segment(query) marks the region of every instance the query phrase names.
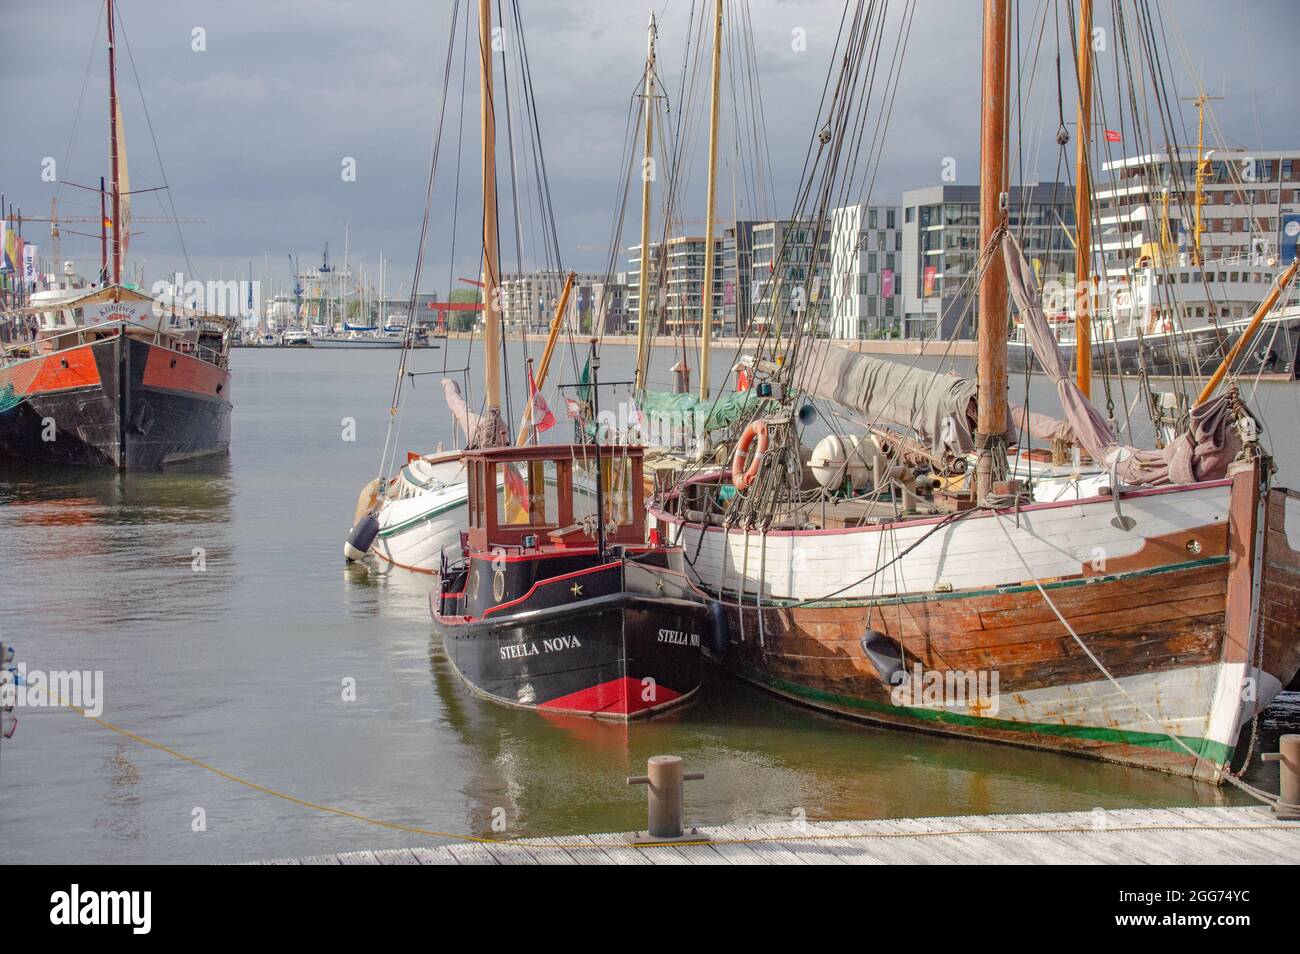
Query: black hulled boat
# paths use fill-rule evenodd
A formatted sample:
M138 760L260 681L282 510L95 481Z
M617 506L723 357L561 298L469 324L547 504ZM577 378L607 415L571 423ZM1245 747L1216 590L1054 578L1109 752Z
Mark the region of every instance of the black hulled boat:
M124 264L129 248L131 191L126 170L126 143L116 84L116 30L120 27L112 0L105 1L108 70L109 184L100 183L100 274L97 283L79 285L69 266L65 288L52 273L41 292L24 283L14 313L0 316L19 340L0 345L0 455L36 465L76 465L150 470L170 463L227 452L230 438L229 318L209 314L178 301L183 289L175 287L159 299L123 284Z
M712 624L707 603L683 574L681 549L662 545L655 534L646 540L641 447L553 446L472 450L465 455L469 485L469 527L464 537L462 563L444 569L430 596L433 619L455 669L477 693L507 705L626 721L687 700L698 687L702 647Z
M27 309L40 319L36 340L0 348L0 456L40 465L73 465L130 469L154 469L167 464L227 452L230 440L231 388L224 320L168 306L131 289L116 286L98 290L44 293L52 299Z

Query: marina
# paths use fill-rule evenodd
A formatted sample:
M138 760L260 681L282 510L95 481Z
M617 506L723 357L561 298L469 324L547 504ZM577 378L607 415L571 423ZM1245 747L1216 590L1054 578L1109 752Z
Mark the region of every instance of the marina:
M0 862L60 866L58 892L31 878L39 922L127 926L80 868L95 865L1103 865L1110 907L1146 902L1156 879L1126 866L1237 866L1276 889L1269 867L1300 860L1300 261L1300 151L1250 79L1212 96L1195 58L1221 41L1192 16L1140 2L989 0L935 19L924 0L816 0L797 13L739 0L616 12L580 26L570 0L455 0L438 8L316 9L318 37L364 51L347 77L287 82L228 43L254 23L284 26L284 10L212 12L225 32L194 26L184 66L167 46L177 10L152 23L130 0L77 0L91 51L77 109L32 119L31 143L69 139L41 184L5 179L0 197ZM1210 901L1167 890L1162 910L1233 926L1279 920L1285 908L1233 872ZM234 147L194 137L218 113L263 124L276 97L277 161L256 149L227 177L208 159ZM205 112L178 106L182 70L207 77ZM282 108L310 88L342 123ZM1036 912L1068 889L1043 882L1024 889ZM134 933L149 933L148 890L127 908ZM971 905L996 899L991 881L959 893ZM49 147L0 141L5 159ZM917 60L952 88L937 98ZM23 35L54 36L24 12Z

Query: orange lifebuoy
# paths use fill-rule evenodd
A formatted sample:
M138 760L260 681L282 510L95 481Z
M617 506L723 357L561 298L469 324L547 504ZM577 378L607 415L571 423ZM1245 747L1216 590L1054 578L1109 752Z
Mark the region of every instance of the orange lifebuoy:
M746 490L756 478L761 467L763 457L769 446L769 435L766 420L758 419L749 423L743 432L734 452L731 471L733 484L738 491ZM746 457L756 437L758 444L752 460L746 468Z

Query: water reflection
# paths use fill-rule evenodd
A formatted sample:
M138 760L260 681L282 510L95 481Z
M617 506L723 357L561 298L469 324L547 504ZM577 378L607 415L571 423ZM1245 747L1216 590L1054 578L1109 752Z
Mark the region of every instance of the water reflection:
M13 586L17 596L50 592L51 583L56 589L60 620L83 627L150 620L176 621L206 616L219 607L232 584L235 553L230 531L232 494L229 459L218 456L157 472L119 472L63 468L32 471L9 462L0 466L0 500L6 529L7 588ZM175 590L180 598L160 596L162 590Z
M696 701L651 720L625 725L511 709L475 696L453 671L436 636L431 636L429 658L433 687L442 705L442 724L463 743L461 790L475 835L502 834L492 823L502 817L507 835L635 829L643 824L645 791L625 785L626 775L641 774L648 756L667 752L682 755L691 770L704 772L705 780L687 786L690 820L706 824L788 821L800 813L811 819L862 818L1194 804L1218 805L1240 800L1233 791L1150 772L1004 746L866 726L823 715L778 699L710 667Z
M1075 758L869 727L813 713L709 669L697 700L652 721L625 726L507 709L474 696L449 667L428 617L432 577L377 565L346 570L341 551L358 488L374 476L385 433L395 357L387 354L246 349L236 355L237 392L232 457L198 461L155 474L0 467L0 631L32 668L104 670L106 719L218 766L305 798L436 829L511 836L630 829L645 823L645 791L625 785L653 753L676 752L707 777L686 787L688 816L701 824L789 819L797 808L813 819L1213 803L1241 799L1235 791ZM77 716L58 712L27 715L5 753L0 789L0 860L37 857L52 861L238 861L420 843L418 838L288 806L114 735ZM406 412L401 449L426 449L452 437L439 394L421 384ZM1291 695L1265 718L1256 752L1275 750L1278 732L1300 730L1300 698ZM632 349L608 348L610 378L629 377ZM1276 766L1257 756L1247 777L1275 790ZM1294 390L1275 392L1279 428L1294 414ZM357 443L341 442L338 422L347 415L358 420ZM190 829L193 807L206 807L209 830L201 836ZM1278 451L1294 475L1300 442ZM343 679L355 679L359 702L341 700ZM442 363L437 352L416 357L422 369Z

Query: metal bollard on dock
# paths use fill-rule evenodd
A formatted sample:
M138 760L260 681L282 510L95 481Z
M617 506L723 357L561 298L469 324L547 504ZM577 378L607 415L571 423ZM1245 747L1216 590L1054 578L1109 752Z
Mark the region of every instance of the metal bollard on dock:
M689 834L684 833L683 819L684 781L704 779L703 773L685 773L682 758L672 755L651 756L647 762L647 775L627 778L628 785L645 784L648 788L648 823L647 838L637 837L636 842L692 841L707 840L707 836L701 836L694 827Z
M1264 761L1279 761L1280 785L1279 803L1272 809L1278 818L1289 820L1300 820L1300 734L1283 734L1279 741L1279 751L1274 753L1265 753L1262 757Z

